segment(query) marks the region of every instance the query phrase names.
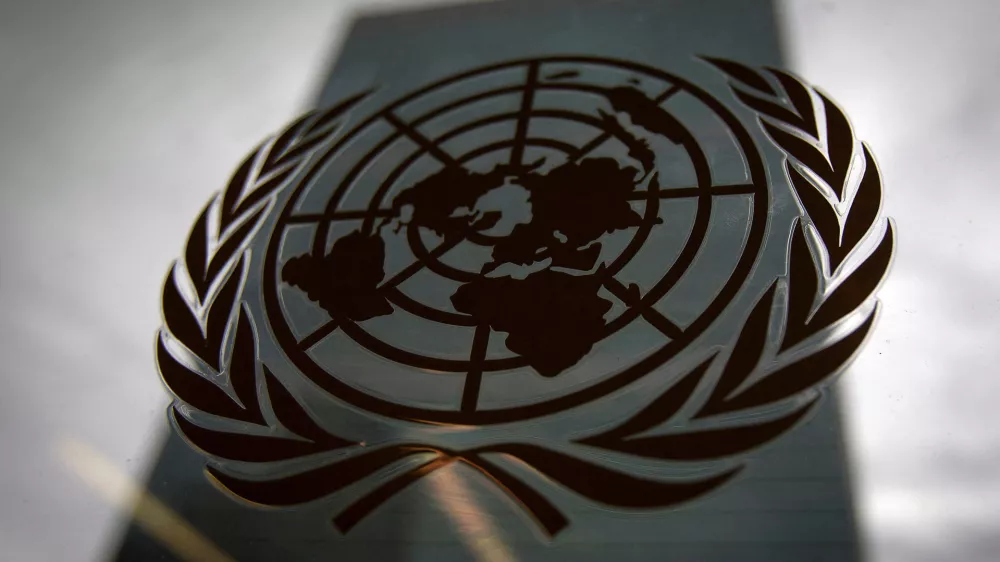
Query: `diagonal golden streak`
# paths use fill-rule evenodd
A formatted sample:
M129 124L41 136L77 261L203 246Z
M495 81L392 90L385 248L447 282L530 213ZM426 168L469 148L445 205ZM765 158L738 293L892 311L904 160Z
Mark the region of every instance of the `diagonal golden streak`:
M430 482L436 497L443 507L465 543L472 552L477 562L515 562L514 557L498 532L492 518L476 501L473 493L455 470L456 464L437 472Z
M123 514L131 516L144 531L161 543L180 559L203 562L234 562L236 561L160 500L136 483L93 447L74 438L64 438L55 445L55 453L68 469L79 477L105 501L113 506Z

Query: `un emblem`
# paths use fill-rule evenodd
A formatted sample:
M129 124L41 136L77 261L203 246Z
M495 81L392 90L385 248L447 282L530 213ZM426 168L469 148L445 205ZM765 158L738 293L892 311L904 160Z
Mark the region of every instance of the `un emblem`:
M567 56L505 62L447 77L386 105L375 106L369 91L302 118L252 152L195 223L182 259L174 263L163 290L164 327L157 336L157 359L162 378L177 398L170 411L176 429L210 458L209 475L226 492L259 504L285 507L329 496L385 467L419 456L423 461L375 486L334 516L334 525L345 533L399 491L433 471L459 461L473 467L518 501L547 534L555 535L570 522L552 500L505 467L505 458L518 460L595 503L624 508L663 508L700 497L735 477L744 465L739 456L785 433L810 413L826 383L851 360L872 327L878 308L874 293L891 263L894 240L892 223L881 218L882 180L868 147L856 140L846 116L827 96L787 72L705 57L728 81L726 96L714 95L678 75L627 61ZM516 439L456 447L440 439L434 429L459 426L467 433L527 422L537 424L608 399L651 377L669 383L625 418L579 430L561 443ZM715 473L687 479L657 479L604 464L590 454L595 450L665 462L720 461ZM375 443L304 406L303 390L390 427L406 427L406 439ZM732 311L772 238L787 246L786 262L744 311ZM243 474L227 461L278 464L335 450L345 453L272 478ZM788 232L768 233L774 189L791 190L801 213ZM692 346L727 313L740 319L723 349ZM782 178L769 171L760 137L784 158Z

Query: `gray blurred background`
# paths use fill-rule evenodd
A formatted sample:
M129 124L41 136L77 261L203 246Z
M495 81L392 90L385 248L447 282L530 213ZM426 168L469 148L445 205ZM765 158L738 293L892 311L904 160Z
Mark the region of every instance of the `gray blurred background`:
M159 324L158 294L165 271L208 195L221 187L244 152L312 103L355 10L423 5L427 2L293 1L273 2L112 0L0 2L0 372L0 559L35 561L106 559L117 545L123 523L114 503L114 484L93 478L74 452L86 451L140 482L145 479L164 438L163 410L168 400L152 370L152 337ZM863 538L873 561L1000 560L1000 429L997 416L1000 302L996 289L1000 227L994 217L1000 162L993 153L1000 122L999 5L991 2L793 1L779 4L785 52L791 68L832 95L850 114L859 137L871 143L887 184L886 208L902 232L896 264L880 296L886 306L873 338L841 382L851 463Z

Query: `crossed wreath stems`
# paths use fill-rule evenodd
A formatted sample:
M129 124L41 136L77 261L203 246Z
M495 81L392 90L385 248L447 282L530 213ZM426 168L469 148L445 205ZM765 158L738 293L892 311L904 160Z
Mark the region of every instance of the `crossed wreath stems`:
M425 461L379 485L332 519L339 531L348 532L370 512L414 481L456 461L475 468L507 492L553 537L568 524L566 517L543 495L483 455L506 454L592 501L624 508L664 508L705 494L733 478L746 465L738 464L699 479L661 481L635 477L565 453L526 443L500 443L460 451L418 443L366 448L359 440L336 435L317 424L258 357L253 321L238 296L247 274L246 243L273 206L274 196L316 148L334 136L347 112L367 95L361 94L325 111L309 113L248 155L223 192L207 203L190 235L183 260L174 263L161 293L165 325L157 337L157 363L165 384L186 406L214 416L252 425L245 431L212 430L190 420L175 402L169 415L188 441L212 457L248 463L276 462L353 447L355 453L301 473L270 480L247 479L219 466L207 466L210 477L232 494L255 503L273 506L295 505L325 497L389 465L417 455ZM635 415L612 428L574 441L575 445L666 461L703 461L725 459L758 447L790 429L814 407L822 395L815 390L849 362L870 331L879 307L873 295L889 267L894 247L893 223L877 229L882 197L881 177L867 145L857 142L845 114L822 93L790 74L770 67L761 72L730 60L704 59L727 75L734 96L757 114L762 129L786 155L785 170L804 213L792 226L786 292L775 302L782 279L778 277L757 301L728 353L718 349ZM637 436L690 412L688 421L724 415L734 418L713 429L683 429L673 433ZM763 423L731 415L784 404L783 413ZM700 407L692 399L716 362L723 367ZM768 344L769 327L774 313L785 316L777 350ZM843 335L824 334L825 342L802 351L798 345L846 323ZM849 256L863 253L866 240L873 248L851 268L844 265ZM261 385L273 416L267 416L257 387ZM228 332L234 343L228 358L222 356ZM837 207L850 204L842 214Z

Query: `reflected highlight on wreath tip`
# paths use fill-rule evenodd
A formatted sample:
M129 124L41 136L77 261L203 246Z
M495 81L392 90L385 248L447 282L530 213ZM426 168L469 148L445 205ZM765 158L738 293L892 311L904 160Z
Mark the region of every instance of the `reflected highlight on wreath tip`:
M507 546L493 518L481 507L457 470L459 463L452 463L436 473L429 481L435 497L440 502L457 531L477 562L516 562L516 558Z
M116 466L91 445L71 437L64 437L54 446L54 453L66 468L77 476L104 501L116 508L120 514L130 518L149 535L154 538L180 559L204 562L235 562L235 560L197 530L186 520Z

